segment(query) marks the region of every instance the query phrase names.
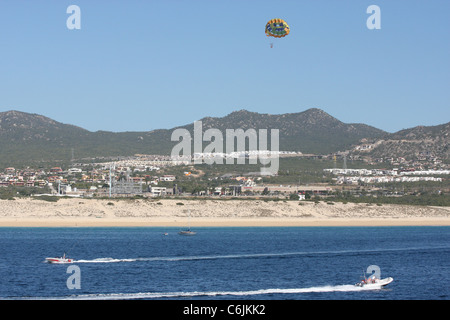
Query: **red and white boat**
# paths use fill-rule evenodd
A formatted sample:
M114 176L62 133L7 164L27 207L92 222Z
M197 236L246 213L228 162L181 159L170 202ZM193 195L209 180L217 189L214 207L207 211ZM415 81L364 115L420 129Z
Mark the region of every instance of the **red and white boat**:
M50 263L61 264L73 263L74 261L74 259L66 258L66 257L65 253L63 256L58 258L59 257L51 258L45 258L46 262Z

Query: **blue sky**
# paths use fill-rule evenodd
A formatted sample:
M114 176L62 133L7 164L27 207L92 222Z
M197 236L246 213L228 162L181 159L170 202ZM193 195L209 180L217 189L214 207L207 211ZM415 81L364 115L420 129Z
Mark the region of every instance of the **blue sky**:
M223 116L240 109L270 114L295 113L317 106L345 123L366 123L390 132L419 125L436 125L450 121L450 0L399 0L393 1L369 0L311 0L305 1L207 0L110 1L52 0L42 1L0 0L0 111L14 110L42 114L60 122L73 124L92 131L143 131L180 126L208 116ZM283 39L267 38L264 33L265 23L272 18L282 18L291 26L291 33ZM66 27L67 7L73 3L81 8L81 30L70 30ZM367 7L374 4L381 8L381 30L371 30L366 27Z

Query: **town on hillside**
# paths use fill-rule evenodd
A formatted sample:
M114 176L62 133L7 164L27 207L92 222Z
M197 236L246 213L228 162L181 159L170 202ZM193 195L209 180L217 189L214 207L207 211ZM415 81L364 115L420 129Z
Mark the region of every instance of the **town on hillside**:
M302 154L298 152L279 152L280 168L279 173L271 176L262 176L257 166L247 164L243 165L193 165L193 159L213 156L209 154L194 154L191 159L173 159L169 156L139 154L129 157L104 158L99 162L85 161L77 163L73 161L65 166L15 168L6 166L0 173L0 195L4 198L20 195L112 198L131 197L153 198L158 197L266 197L301 200L331 198L346 194L355 197L367 196L378 197L383 196L398 197L404 195L434 194L438 195L450 193L450 165L432 156L425 155L413 161L408 161L403 158L392 158L382 159L360 158L342 153L324 155ZM250 154L244 154L247 160Z

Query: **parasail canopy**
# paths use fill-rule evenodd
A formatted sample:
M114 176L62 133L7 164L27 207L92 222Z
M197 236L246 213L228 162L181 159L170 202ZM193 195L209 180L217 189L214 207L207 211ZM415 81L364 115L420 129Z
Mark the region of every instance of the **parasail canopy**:
M289 26L284 20L280 19L273 19L266 23L265 32L267 36L271 36L277 38L285 37L289 34L290 30Z

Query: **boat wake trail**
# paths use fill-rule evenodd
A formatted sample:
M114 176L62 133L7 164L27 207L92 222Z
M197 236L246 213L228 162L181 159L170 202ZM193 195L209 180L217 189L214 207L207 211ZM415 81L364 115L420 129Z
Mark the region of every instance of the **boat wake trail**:
M239 254L221 255L195 256L183 256L161 257L135 258L124 258L122 259L109 257L107 258L100 258L89 260L75 260L74 263L110 263L127 262L150 261L180 261L203 260L230 259L255 258L285 257L294 256L307 256L311 255L334 254L339 255L343 254L376 253L391 251L408 251L438 249L448 249L448 247L443 247L441 248L403 248L383 249L379 250L375 249L371 250L351 250L329 251L322 251L310 252L306 251L298 252L272 253Z
M244 254L222 255L196 256L184 256L162 257L136 258L116 259L118 258L100 258L89 260L75 260L74 263L111 263L126 262L149 261L179 261L202 260L230 259L231 259L269 257L273 257L288 256L306 254L306 252L295 252L291 253L272 253L250 254Z
M142 259L137 258L123 259L110 258L100 258L89 260L75 260L74 263L109 263L128 262L134 262Z
M172 298L183 298L209 296L244 296L284 294L293 294L329 292L343 292L377 290L382 288L380 287L370 287L372 288L359 287L352 285L337 285L335 286L322 286L306 288L298 288L282 289L278 288L243 291L215 291L203 292L199 291L187 292L153 292L102 294L98 294L76 295L64 297L49 297L33 298L35 299L68 300L124 300L147 299Z

